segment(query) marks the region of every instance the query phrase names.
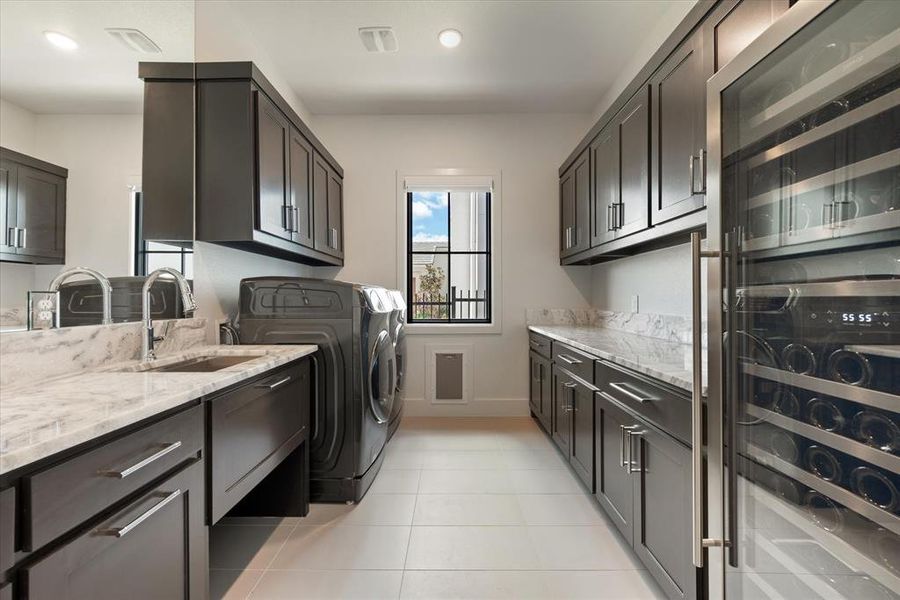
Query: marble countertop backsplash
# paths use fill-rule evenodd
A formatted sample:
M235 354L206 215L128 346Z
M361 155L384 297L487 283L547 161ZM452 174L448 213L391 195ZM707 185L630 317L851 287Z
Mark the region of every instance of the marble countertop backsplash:
M56 378L34 377L30 383L20 381L17 385L0 387L0 474L4 474L163 412L194 402L202 397L312 353L318 348L314 345L210 346L195 344L157 359L159 365L205 355L251 355L254 359L213 372L123 372L116 369L128 369L140 364L139 360L129 360L116 364L108 363L101 365L103 357L114 357L111 349L105 345L109 331L96 337L97 350L71 359L79 364L92 366ZM61 340L50 348L48 361L65 362L68 346L60 341L66 336L61 333Z
M680 316L643 313L621 313L590 308L568 309L527 309L526 320L529 330L568 344L578 349L687 390L691 391L693 378L692 319ZM704 347L706 343L706 324L704 321L702 334ZM704 364L704 395L706 392L706 369Z

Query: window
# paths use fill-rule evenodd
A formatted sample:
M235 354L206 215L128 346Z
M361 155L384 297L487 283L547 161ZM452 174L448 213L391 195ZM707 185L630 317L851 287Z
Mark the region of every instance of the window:
M492 322L491 191L408 191L406 197L407 207L407 280L408 318L410 323L468 323L475 324Z
M142 193L135 190L134 195L135 218L134 225L134 244L134 274L138 276L144 276L161 267L170 267L179 271L188 279L193 279L193 247L143 240L141 221L142 207Z

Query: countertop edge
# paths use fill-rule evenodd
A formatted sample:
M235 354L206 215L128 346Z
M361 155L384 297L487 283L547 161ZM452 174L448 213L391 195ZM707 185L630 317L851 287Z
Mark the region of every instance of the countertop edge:
M199 383L192 386L188 383L185 391L174 394L169 398L102 420L88 427L77 429L68 434L23 448L0 457L0 477L6 479L18 472L24 472L32 465L39 462L44 463L93 441L165 413L175 411L201 401L206 397L315 353L318 348L315 344L270 347L263 356L267 359L264 364L231 367L215 372L222 375L234 375L216 381ZM252 353L257 346L217 346L213 345L194 348L165 357L167 362L175 357L186 357L213 350L221 354ZM106 368L94 370L54 379L54 383L69 382L77 383L77 379L86 375L124 375L149 377L173 373L127 373ZM23 392L28 390L20 388L12 392Z

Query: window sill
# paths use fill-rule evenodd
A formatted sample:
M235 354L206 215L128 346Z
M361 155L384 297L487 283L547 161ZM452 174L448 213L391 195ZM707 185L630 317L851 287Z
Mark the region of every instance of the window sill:
M407 323L405 327L405 332L409 335L445 335L502 334L502 325L498 322L488 324L443 324L427 323L421 324Z

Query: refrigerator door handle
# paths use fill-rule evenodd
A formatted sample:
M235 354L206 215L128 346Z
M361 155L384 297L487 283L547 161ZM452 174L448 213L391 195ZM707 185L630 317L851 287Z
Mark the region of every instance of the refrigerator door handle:
M692 232L691 237L692 265L692 395L692 539L692 563L700 569L704 566L704 548L724 545L724 541L704 537L704 518L706 510L705 503L703 447L703 390L702 361L703 352L702 343L701 258L717 258L722 254L717 251L701 250L701 232Z

